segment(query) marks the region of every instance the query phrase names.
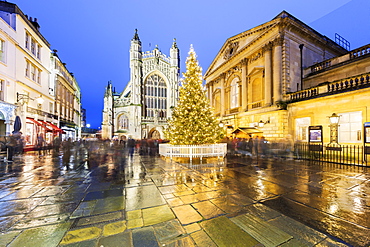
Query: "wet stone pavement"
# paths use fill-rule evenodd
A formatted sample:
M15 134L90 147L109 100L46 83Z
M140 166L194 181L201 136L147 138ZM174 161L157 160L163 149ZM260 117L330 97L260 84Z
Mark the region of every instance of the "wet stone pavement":
M34 247L71 246L252 246L370 246L370 171L366 168L302 162L286 160L249 159L238 157L228 158L224 161L210 164L182 164L166 161L158 157L135 155L131 158L124 153L115 151L103 152L95 151L87 161L84 153L75 153L66 164L60 156L49 154L41 156L31 153L16 157L13 163L1 162L0 167L0 246L30 246Z

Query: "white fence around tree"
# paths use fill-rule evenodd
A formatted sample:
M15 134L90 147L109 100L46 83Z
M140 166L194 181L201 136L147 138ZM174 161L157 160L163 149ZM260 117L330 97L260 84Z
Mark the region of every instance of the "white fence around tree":
M205 157L215 157L224 158L227 152L227 143L216 143L218 144L196 145L179 145L163 144L159 144L159 154L163 156L172 158L179 157L190 158L191 161L194 158L200 158L201 160Z

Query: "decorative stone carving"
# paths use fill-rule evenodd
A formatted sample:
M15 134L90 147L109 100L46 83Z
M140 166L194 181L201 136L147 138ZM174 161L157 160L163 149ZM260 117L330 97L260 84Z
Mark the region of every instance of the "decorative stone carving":
M236 66L231 69L227 71L226 76L226 80L232 75L236 73L239 73L241 70L242 69L238 66Z
M262 57L262 51L257 51L259 52L254 53L249 60L249 63L251 63L257 60Z
M273 44L271 41L269 42L265 45L262 47L262 52L263 54L268 51L271 51L273 46Z
M248 63L248 58L243 58L240 62L241 66L249 64Z
M226 49L224 55L224 59L226 60L233 56L236 52L239 46L239 42L232 42L234 43L230 43Z
M275 39L274 39L272 43L273 43L273 46L282 46L284 42L284 37L285 36L281 35L280 36Z

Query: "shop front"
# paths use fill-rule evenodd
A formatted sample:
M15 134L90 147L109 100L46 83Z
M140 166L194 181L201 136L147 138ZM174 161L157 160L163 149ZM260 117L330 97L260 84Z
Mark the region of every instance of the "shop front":
M63 134L63 130L59 128L55 125L52 123L46 121L38 120L31 118L26 118L25 133L23 133L24 142L26 151L30 150L34 150L35 147L38 139L42 140L45 146L52 146L53 141L55 137L60 135Z

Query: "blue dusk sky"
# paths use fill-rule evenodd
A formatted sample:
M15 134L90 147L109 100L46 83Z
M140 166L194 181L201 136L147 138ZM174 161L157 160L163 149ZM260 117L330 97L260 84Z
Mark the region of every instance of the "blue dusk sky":
M205 72L226 40L230 37L269 21L284 10L324 35L334 40L335 33L339 34L351 43L351 50L370 43L369 0L279 0L264 0L260 1L238 0L219 1L215 0L190 0L184 1L166 0L14 0L7 1L17 4L24 14L37 19L41 27L40 31L51 45L51 49L56 49L60 58L66 65L69 71L73 73L79 83L82 93L82 104L87 114L87 122L94 128L101 127L104 91L107 83L111 81L117 92L121 92L129 80L129 54L130 42L136 28L142 43L143 51L152 50L157 45L164 54L169 55L169 50L175 37L180 51L181 69L184 73L186 56L192 43L197 54L199 62Z

